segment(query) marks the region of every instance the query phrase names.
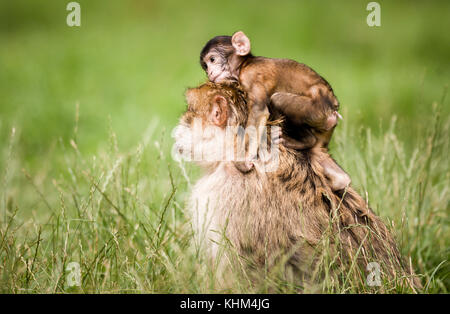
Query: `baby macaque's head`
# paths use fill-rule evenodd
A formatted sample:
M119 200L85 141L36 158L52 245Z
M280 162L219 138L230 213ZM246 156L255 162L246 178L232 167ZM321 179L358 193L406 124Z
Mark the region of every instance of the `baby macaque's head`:
M187 109L181 118L179 124L172 134L176 141L173 153L186 159L198 162L202 165L207 165L213 162L226 160L226 151L228 146L234 144L233 127L245 126L247 119L247 109L244 94L238 89L236 84L216 84L209 82L195 88L191 88L186 91Z
M251 56L250 49L250 41L246 35L240 31L230 36L217 36L208 41L202 50L200 56L200 64L207 74L210 81L212 82L219 83L230 80L234 81L238 81L239 73L239 68L245 58Z

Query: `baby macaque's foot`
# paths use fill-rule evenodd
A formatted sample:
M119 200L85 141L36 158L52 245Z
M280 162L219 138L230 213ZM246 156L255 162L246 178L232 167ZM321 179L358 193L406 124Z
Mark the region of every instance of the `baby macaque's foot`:
M337 125L338 119L342 119L342 116L336 111L334 111L327 119L325 127L327 131L332 129L333 128Z
M334 176L329 178L329 179L331 183L331 187L333 191L339 191L344 189L348 186L350 185L351 181L350 177L345 173L338 173L340 174L335 174Z
M252 161L236 161L238 162L234 162L235 167L242 173L245 174L249 172L253 169L254 165Z
M332 191L338 191L344 189L351 184L351 179L347 173L343 169L338 166L334 160L330 158L326 158L320 162L324 170L324 173L330 184Z

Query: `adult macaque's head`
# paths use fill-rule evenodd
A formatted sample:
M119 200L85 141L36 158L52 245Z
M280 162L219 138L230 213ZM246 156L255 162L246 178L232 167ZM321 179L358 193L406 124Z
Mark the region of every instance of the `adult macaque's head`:
M238 80L239 68L242 62L245 57L251 56L250 49L251 48L250 41L246 35L242 31L238 31L232 36L217 36L208 41L202 50L200 56L200 62L202 67L208 75L209 80L216 83L220 83L229 80Z
M188 89L185 94L187 105L187 109L181 120L182 124L191 126L195 119L200 119L204 126L209 126L223 129L228 125L239 125L244 123L247 116L247 110L244 96L242 92L237 88L236 84L217 84L209 82L196 87Z
M237 88L235 84L217 84L209 82L195 88L188 89L185 94L187 103L187 109L181 118L178 126L174 131L173 136L176 141L175 145L176 153L188 159L197 161L204 165L210 164L210 161L221 161L225 159L224 150L227 142L234 141L232 138L227 139L227 133L231 130L227 127L238 126L245 126L248 111L243 93Z
M200 118L205 125L210 125L222 128L225 126L229 115L229 101L224 92L215 89L208 85L203 85L197 88L192 88L186 91L186 99L188 106L187 111L183 117L182 120L186 122L192 120L191 118Z

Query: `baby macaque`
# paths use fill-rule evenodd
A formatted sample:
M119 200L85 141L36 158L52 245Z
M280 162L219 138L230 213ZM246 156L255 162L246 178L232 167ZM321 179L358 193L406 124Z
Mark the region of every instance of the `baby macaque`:
M202 67L206 72L210 81L217 83L228 81L237 81L248 95L249 116L247 122L247 126L253 125L257 128L265 125L269 116L269 106L277 112L285 116L287 122L297 127L301 132L290 134L283 134L283 141L285 146L293 149L300 150L313 148L334 191L342 190L351 183L350 177L328 156L327 150L329 142L337 122L339 104L330 85L317 73L306 65L287 59L277 59L253 56L250 51L250 41L244 33L240 31L231 36L217 36L207 42L200 55L200 62ZM252 163L246 162L235 162L236 167L243 173L250 171L253 167Z

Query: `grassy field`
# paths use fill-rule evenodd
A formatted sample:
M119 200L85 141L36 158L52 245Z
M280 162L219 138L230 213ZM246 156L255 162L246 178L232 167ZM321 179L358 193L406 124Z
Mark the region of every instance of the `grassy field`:
M233 288L222 287L202 256L192 245L192 231L183 207L191 185L199 175L198 167L173 161L170 152L173 141L170 134L185 106L183 95L185 88L198 85L206 79L197 59L203 44L212 36L244 30L252 40L254 55L291 58L310 65L331 83L340 101L344 120L335 131L331 152L352 178L353 184L392 230L404 255L410 258L424 285L424 293L448 293L450 288L450 229L450 176L449 147L450 109L447 88L449 82L450 2L381 1L381 27L369 28L366 23L366 1L180 1L81 1L81 27L66 26L66 1L19 1L0 2L0 293L84 292L101 293L126 292L199 293L222 292L294 292L295 288L269 277L260 285L251 285L238 271L230 280ZM408 292L390 284L378 289L365 287L351 280L339 281L329 277L305 292ZM69 285L67 266L73 262L80 263L82 285L73 288Z

